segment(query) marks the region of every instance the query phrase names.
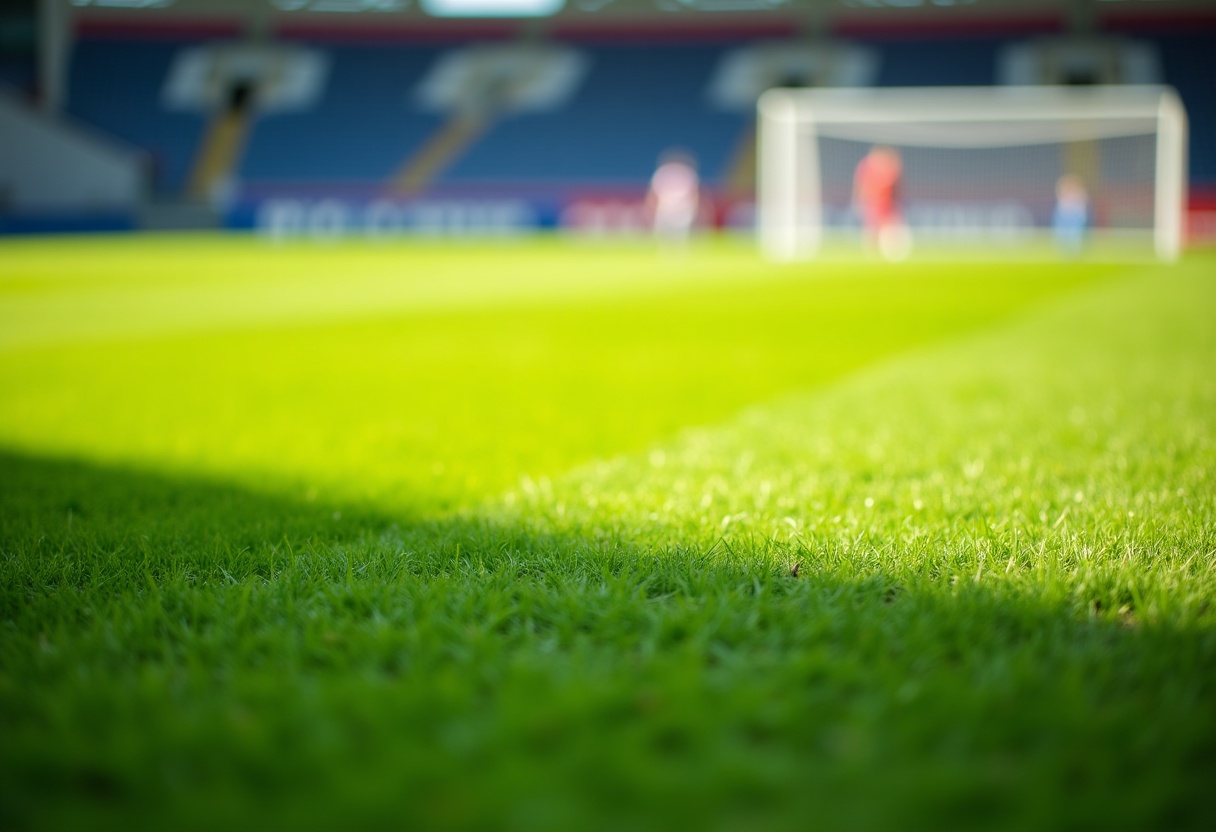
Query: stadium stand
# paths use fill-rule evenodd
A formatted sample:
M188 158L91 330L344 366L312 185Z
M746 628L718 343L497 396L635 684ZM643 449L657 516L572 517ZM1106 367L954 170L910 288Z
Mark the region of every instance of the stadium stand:
M985 37L977 40L942 39L938 38L918 41L877 39L867 42L873 47L878 49L882 57L876 86L889 87L907 86L988 85L995 83L995 57L999 48L1010 39Z
M583 47L591 58L591 73L573 101L559 112L509 116L495 126L442 178L446 183L509 182L638 182L646 178L659 152L671 145L686 147L700 159L708 181L721 175L747 119L710 108L703 90L716 60L728 45L645 44ZM442 123L442 117L410 106L407 92L444 48L431 46L328 46L334 69L322 102L312 111L258 117L240 173L249 182L349 183L384 179ZM168 193L183 188L206 121L201 115L165 110L159 97L164 76L182 41L119 40L81 39L73 57L68 107L74 116L148 150L157 162L157 188ZM904 86L993 83L996 51L1007 39L914 41L908 42L870 41L882 53L878 86ZM1216 89L1210 57L1215 38L1206 34L1153 36L1164 58L1166 80L1178 88L1192 118L1192 179L1203 182L1216 181Z
M501 181L590 184L638 184L647 181L662 150L680 145L697 157L706 180L715 181L722 175L746 120L739 115L714 111L706 102L705 87L711 72L724 47L720 45L650 45L590 46L591 71L574 101L556 113L516 115L501 122L453 168L444 181L461 184Z
M412 45L407 47L379 45L328 46L332 67L327 89L317 108L305 112L264 115L258 118L239 176L249 183L349 184L381 182L392 176L408 153L418 148L443 123L443 116L409 107L408 92L421 77L430 63L442 52L442 48Z
M146 150L152 159L154 188L160 193L177 193L184 188L207 121L202 114L172 111L162 106L161 90L174 55L192 41L177 39L123 39L105 38L82 38L76 45L71 63L67 111L76 118Z
M713 106L705 90L715 67L725 52L748 41L748 32L734 38L720 31L713 39L633 38L626 34L566 41L587 57L589 70L570 101L554 111L503 114L465 131L416 178L437 194L503 193L630 192L643 188L661 151L680 146L696 156L707 184L724 189L752 132L752 117ZM438 136L449 118L411 101L411 92L438 57L461 43L415 39L346 42L308 33L286 38L327 53L330 72L319 100L304 111L254 113L241 152L231 155L241 193L374 194L392 190L410 160ZM71 57L67 108L70 115L145 150L152 161L154 191L165 199L186 194L210 124L207 113L170 109L163 100L164 79L178 51L196 44L235 39L238 29L196 32L151 30L134 33L80 29ZM1008 44L1043 33L1032 26L1029 30L900 34L889 30L841 30L848 40L878 54L877 86L985 85L998 82L998 53ZM1165 82L1178 88L1191 119L1190 176L1194 192L1209 202L1216 188L1216 33L1174 24L1161 30L1113 23L1110 31L1128 33L1157 47Z
M1152 36L1148 39L1158 45L1162 56L1166 81L1177 89L1187 109L1190 123L1190 176L1192 183L1208 189L1216 189L1216 57L1216 34L1209 32L1198 32L1191 34L1172 34Z

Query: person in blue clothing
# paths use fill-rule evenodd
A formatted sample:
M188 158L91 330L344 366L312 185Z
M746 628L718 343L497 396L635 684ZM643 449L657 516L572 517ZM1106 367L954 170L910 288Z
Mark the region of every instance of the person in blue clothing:
M1079 254L1084 244L1090 223L1090 209L1088 193L1080 177L1073 174L1067 174L1060 177L1056 185L1056 203L1052 218L1053 233L1061 252L1069 256L1075 256Z

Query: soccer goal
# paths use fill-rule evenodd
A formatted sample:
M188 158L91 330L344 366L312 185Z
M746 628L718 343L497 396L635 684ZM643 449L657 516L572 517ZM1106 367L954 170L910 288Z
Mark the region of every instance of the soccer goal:
M918 249L1005 249L1014 257L1049 251L1060 182L1078 183L1085 196L1085 242L1117 241L1112 250L1176 260L1182 247L1185 210L1187 121L1183 106L1173 89L1157 86L1096 86L1088 87L993 87L850 89L773 89L759 98L757 228L763 253L779 262L816 257L827 240L860 240L862 225L854 198L854 176L859 164L877 145L894 150L902 164L896 199L901 220Z

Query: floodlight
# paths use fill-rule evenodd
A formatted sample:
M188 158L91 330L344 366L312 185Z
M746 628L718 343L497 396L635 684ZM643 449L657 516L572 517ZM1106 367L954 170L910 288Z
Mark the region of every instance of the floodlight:
M541 17L553 15L564 6L565 0L422 0L421 7L429 14L436 17Z

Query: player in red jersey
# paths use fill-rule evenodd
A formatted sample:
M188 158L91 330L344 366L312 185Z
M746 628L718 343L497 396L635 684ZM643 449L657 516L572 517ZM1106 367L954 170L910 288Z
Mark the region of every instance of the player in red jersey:
M861 160L856 169L854 180L854 205L860 216L870 243L876 245L881 255L888 260L902 260L910 253L911 239L899 206L900 186L903 171L901 159L897 151L890 147L876 146Z

